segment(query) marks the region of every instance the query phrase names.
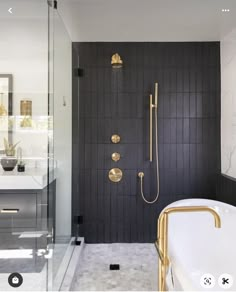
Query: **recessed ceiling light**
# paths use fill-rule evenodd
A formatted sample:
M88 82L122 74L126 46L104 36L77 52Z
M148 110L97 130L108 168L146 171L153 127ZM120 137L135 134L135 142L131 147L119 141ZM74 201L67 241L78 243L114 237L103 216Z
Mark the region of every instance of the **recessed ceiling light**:
M222 12L230 12L230 9L222 9Z

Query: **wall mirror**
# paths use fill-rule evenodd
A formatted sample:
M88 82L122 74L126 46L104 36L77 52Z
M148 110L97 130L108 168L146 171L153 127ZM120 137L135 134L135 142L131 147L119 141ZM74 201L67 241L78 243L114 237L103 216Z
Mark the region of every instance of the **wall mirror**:
M12 94L13 88L13 79L11 74L0 74L0 154L4 154L4 145L3 140L4 138L8 139L9 143L12 143L12 131L13 121L12 117L13 113L13 92Z

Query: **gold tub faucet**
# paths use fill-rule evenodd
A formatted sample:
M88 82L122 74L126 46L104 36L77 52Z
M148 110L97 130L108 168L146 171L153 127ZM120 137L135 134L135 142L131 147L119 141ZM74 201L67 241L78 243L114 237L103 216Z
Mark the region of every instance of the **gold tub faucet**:
M166 291L166 274L168 270L169 265L168 250L168 218L169 214L173 213L184 212L208 212L212 214L214 218L215 226L217 228L221 228L221 220L219 215L213 208L206 206L183 206L181 207L171 207L164 210L160 215L158 221L157 227L157 231L158 237L155 243L159 256L158 265L158 291Z

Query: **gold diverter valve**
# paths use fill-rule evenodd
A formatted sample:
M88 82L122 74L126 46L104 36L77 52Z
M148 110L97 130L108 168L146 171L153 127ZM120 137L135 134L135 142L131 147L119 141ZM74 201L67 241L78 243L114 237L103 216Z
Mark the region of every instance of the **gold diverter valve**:
M114 182L115 183L120 182L122 180L123 174L122 170L119 168L112 168L109 172L108 176L110 181ZM120 143L121 138L120 137L118 134L113 134L111 137L111 141L113 144L117 144ZM121 156L120 153L116 152L115 152L111 154L111 159L116 163L120 160Z

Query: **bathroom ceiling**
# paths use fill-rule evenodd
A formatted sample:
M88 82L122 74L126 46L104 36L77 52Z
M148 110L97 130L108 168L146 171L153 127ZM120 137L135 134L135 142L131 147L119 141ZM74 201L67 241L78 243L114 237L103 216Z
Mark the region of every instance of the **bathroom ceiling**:
M228 33L236 28L236 0L58 0L59 4L59 12L63 19L73 41L216 41L220 40ZM221 10L226 8L226 13Z

